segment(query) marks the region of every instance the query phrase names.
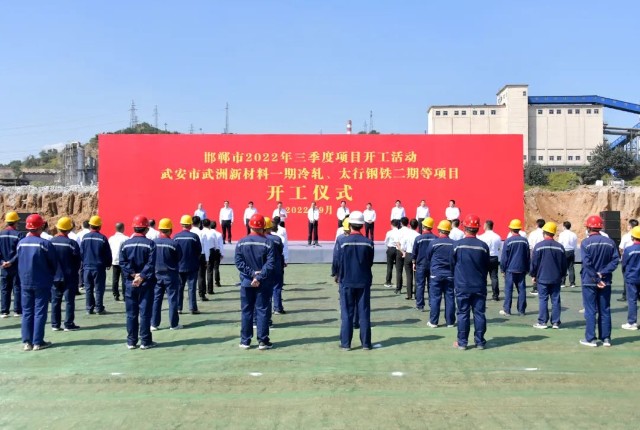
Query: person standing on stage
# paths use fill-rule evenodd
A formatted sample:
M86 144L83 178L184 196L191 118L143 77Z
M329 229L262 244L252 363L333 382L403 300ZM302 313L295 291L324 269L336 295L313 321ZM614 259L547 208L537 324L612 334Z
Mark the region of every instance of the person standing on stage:
M312 202L307 214L308 216L308 245L319 246L318 239L318 223L320 214L315 202L316 201Z
M198 203L197 209L194 212L193 216L196 216L203 220L207 218L207 214L205 209L203 207L202 203Z
M456 201L452 199L451 201L450 199L448 206L445 211L445 215L446 219L452 222L454 221L452 220L459 220L460 218L460 210L456 205Z
M373 241L374 241L374 230L376 218L376 212L372 207L372 203L367 203L366 208L363 212L364 219L365 223L364 225L365 229L365 236Z
M499 235L494 232L493 229L494 224L492 220L486 220L484 227L485 232L477 237L488 245L490 252L490 262L489 275L491 280L492 292L492 297L493 301L499 301L499 258L502 246L502 240Z
M419 234L423 234L423 222L426 218L430 217L430 212L428 206L426 206L426 203L424 199L420 201L420 205L417 207L416 214L416 218L419 224Z
M232 208L230 208L229 201L224 201L224 205L221 209L219 215L219 220L221 224L222 233L223 239L223 245L227 242L231 244L231 230L234 219L234 213Z
M338 226L340 229L345 218L349 215L350 211L346 204L346 203L345 199L340 202L340 206L337 210Z
M279 225L283 228L285 228L285 223L288 216L287 210L283 207L283 205L282 201L278 201L277 203L277 207L273 212L272 216L272 220L278 217L279 221Z
M401 220L401 219L406 217L406 213L404 207L403 208L400 200L396 200L395 204L391 211L390 219L398 221L398 222L400 226Z
M254 205L253 201L249 201L247 207L244 211L244 213L243 217L248 235L250 234L251 230L248 224L252 216L258 212L257 208L254 207Z

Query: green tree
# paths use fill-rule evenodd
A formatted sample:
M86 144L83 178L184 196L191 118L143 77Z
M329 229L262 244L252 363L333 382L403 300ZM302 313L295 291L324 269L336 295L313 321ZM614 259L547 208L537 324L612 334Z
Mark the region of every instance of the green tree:
M633 156L622 148L611 149L606 141L596 147L591 154L591 159L588 166L581 173L584 183L591 184L600 179L605 175L610 173L610 169L614 169L620 178L627 180L634 178L640 171L640 164L633 157Z
M544 186L549 183L548 174L541 165L534 163L526 163L524 170L524 179L526 184L530 186Z

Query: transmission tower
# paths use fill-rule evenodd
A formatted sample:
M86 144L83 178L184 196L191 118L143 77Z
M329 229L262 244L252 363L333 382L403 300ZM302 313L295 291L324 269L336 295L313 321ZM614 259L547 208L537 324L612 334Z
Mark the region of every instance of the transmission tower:
M225 109L225 121L224 134L229 134L229 105L227 101Z
M374 130L373 119L373 115L372 110L370 110L369 123L369 132L373 131Z
M137 111L134 100L132 100L131 106L129 110L130 112L130 126L131 128L135 128L137 126L138 122Z
M194 134L194 127L192 123L190 126L190 129L189 134Z
M158 109L157 104L154 108L153 117L154 115L154 125L157 130L158 128Z

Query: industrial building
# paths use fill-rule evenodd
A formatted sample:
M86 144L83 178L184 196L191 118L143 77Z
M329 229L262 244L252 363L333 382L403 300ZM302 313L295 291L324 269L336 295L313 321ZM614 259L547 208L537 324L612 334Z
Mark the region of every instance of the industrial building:
M612 148L620 146L637 149L638 133L640 129L640 123L630 129L606 129L603 120L603 108L610 108L640 114L640 105L596 96L529 96L528 84L506 85L497 93L496 104L472 105L443 105L431 106L428 111L428 134L521 134L523 138L523 163L534 162L552 168L580 167L589 163L591 151L604 141L604 134L617 134L621 136L611 143Z

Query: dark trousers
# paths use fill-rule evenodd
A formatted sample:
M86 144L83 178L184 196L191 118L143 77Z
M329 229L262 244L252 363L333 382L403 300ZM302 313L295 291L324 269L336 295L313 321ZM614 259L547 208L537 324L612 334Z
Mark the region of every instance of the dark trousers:
M396 292L400 292L402 290L403 282L403 278L404 262L405 260L400 250L396 250Z
M627 297L628 310L627 321L630 324L637 324L637 311L638 307L637 303L638 293L640 285L630 283L626 283Z
M125 283L125 305L126 311L127 345L137 345L139 338L144 346L152 344L152 334L150 329L153 303L153 299L154 285L143 285L135 288L130 280Z
M422 223L424 220L424 218L418 218L417 220L419 224L418 231L421 234L423 234L423 229L424 227Z
M245 225L247 234L248 236L251 232L251 228L249 227L249 223L250 219L245 219Z
M414 289L414 277L412 257L412 253L407 252L404 258L404 269L407 281L406 283L407 291L407 298L412 300Z
M465 292L457 291L455 295L456 296L458 327L458 336L457 340L459 346L467 346L470 329L470 314L473 313L474 327L474 341L476 345L484 346L486 342L484 336L486 332L486 292L478 293Z
M575 285L575 250L570 250L565 252L565 256L567 261L567 271L570 285ZM562 285L565 285L566 277L565 275L562 280Z
M124 298L124 275L120 266L118 265L112 265L112 293L115 298L120 298L120 293L119 289L121 281L122 285L122 295Z
M198 271L193 271L191 272L180 272L180 288L178 296L179 302L178 308L180 312L183 310L184 294L185 284L187 285L188 291L188 295L189 311L198 311L196 294L197 284Z
M269 326L272 292L271 288L264 285L257 288L249 287L240 287L241 311L241 344L250 345L253 335L253 330L254 312L257 328L257 340L260 342L269 342Z
M61 310L63 296L66 304L64 327L67 328L74 326L75 312L75 299L77 287L76 281L69 285L63 282L56 282L52 288L51 293L51 323L52 327L61 328Z
M394 247L387 247L386 255L387 257L386 275L385 282L388 286L392 283L392 279L393 269L396 262L396 257L397 249Z
M454 292L453 279L437 277L439 278L432 278L429 287L430 291L429 295L430 311L430 322L433 324L438 325L439 321L441 300L444 295L445 307L445 320L447 325L450 326L455 324L455 316L456 310Z
M560 284L555 285L549 284L545 284L538 282L539 302L539 307L538 324L546 324L549 320L549 315L548 302L550 298L552 308L551 313L551 323L559 325L561 322L560 318L561 312Z
M228 242L231 243L231 221L229 220L222 220L221 223L223 242L224 243Z
M611 330L612 326L611 321L610 301L611 297L611 285L607 285L601 289L591 285L586 287L583 283L582 288L583 303L585 310L584 316L586 321L585 336L585 340L592 341L598 339L602 340L611 338ZM597 325L599 335L596 339L596 325Z
M374 239L374 232L375 222L370 222L372 223L365 222L364 226L365 228L365 236L373 241Z
M215 249L211 249L209 255L206 267L206 276L207 290L208 294L214 294L214 278L215 280L215 285L220 287L220 273L219 268L220 266L221 254L220 250Z
M27 343L35 345L42 345L44 342L44 334L48 311L51 293L51 288L46 288L28 289L22 288L21 292L22 296L22 311L21 330L23 343Z
M151 321L150 325L154 327L159 327L161 322L161 314L165 291L167 295L169 313L169 327L172 328L179 325L178 304L179 306L178 294L180 286L180 277L176 274L175 276L167 278L158 279L154 288L154 292L152 312Z
M497 300L499 297L499 276L498 278L499 270L499 260L497 256L490 256L489 274L491 282L492 294L493 299Z
M282 292L284 280L284 270L282 270L277 279L273 287L272 302L272 307L273 311L277 311L280 312L284 310L283 306L282 297Z
M511 314L512 301L512 297L514 286L516 287L518 296L517 301L517 310L519 314L524 314L527 306L526 295L526 273L519 273L507 272L505 275L505 297L503 306L503 310L508 314Z
M357 313L359 317L360 333L360 340L363 348L371 348L370 300L370 288L346 288L340 285L341 324L340 335L340 346L344 348L350 348L353 336L355 314Z
M316 244L318 243L318 222L317 220L312 222L310 220L308 223L308 242L309 246L312 242Z
M199 258L198 279L197 281L198 285L198 294L200 298L204 298L206 295L206 288L207 290L206 281L207 261L204 254L201 254Z
M416 299L416 309L424 309L425 305L425 291L429 282L428 279L429 274L426 265L416 267L415 277L416 283L416 291L415 295Z
M1 268L0 276L1 296L1 306L0 313L5 314L9 314L11 302L11 296L13 293L14 299L14 312L18 314L22 314L21 291L20 280L17 272L11 272Z
M106 285L106 269L102 268L99 269L95 268L84 268L83 274L84 276L84 284L86 300L86 310L90 312L94 311L101 312L105 310L103 302Z

